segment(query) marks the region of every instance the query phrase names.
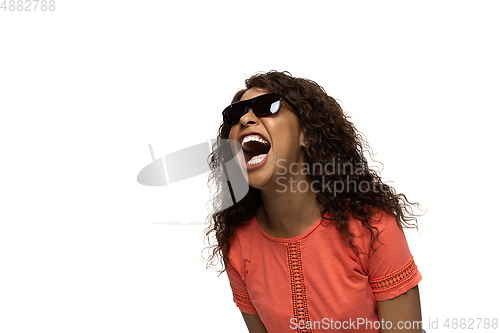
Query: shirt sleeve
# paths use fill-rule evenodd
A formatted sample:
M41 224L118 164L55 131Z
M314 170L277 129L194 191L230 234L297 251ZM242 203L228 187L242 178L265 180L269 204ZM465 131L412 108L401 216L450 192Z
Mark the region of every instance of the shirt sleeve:
M379 230L379 237L374 244L375 251L368 261L367 268L370 284L377 301L387 300L399 296L415 286L421 281L422 277L416 265L407 243L403 230L398 227L395 216L387 214L382 214L380 219L373 224Z
M249 314L258 314L255 308L252 303L245 284L243 280L240 276L237 271L229 260L226 271L232 291L233 295L233 300L236 304L240 311Z

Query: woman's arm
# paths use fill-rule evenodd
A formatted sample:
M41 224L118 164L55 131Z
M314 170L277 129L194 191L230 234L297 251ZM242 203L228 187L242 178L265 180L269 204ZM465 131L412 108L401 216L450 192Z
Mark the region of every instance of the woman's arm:
M249 331L249 333L268 333L266 328L258 315L249 314L242 312L243 317Z
M391 324L381 326L381 333L397 332L414 333L422 333L422 321L420 301L418 285L404 293L392 299L377 302L379 320L383 323L386 322L391 322ZM392 324L392 330L387 328ZM398 324L400 327L398 330Z

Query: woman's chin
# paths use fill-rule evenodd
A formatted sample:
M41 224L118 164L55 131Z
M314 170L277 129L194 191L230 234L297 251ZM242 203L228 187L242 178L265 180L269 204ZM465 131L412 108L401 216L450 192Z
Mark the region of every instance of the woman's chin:
M273 163L273 155L270 150L267 154L263 154L259 156L254 157L253 160L247 161L246 164L248 180L249 185L255 188L260 189L264 189L272 180L274 172Z

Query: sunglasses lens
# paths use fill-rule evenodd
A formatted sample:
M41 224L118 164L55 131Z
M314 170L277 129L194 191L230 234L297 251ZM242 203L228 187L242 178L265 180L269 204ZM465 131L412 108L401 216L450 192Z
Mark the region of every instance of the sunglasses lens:
M227 126L231 126L239 121L239 120L244 113L246 108L246 104L242 105L243 104L234 104L229 106L224 110L223 114L223 118L224 122Z
M256 98L254 102L253 109L254 113L259 116L268 116L276 114L279 111L281 103L281 97L278 95L268 94L270 95L263 95Z
M226 108L223 113L223 117L224 123L228 126L232 126L237 123L244 114L248 107L252 108L255 115L260 116L268 116L276 114L280 109L282 97L277 94L268 94L259 96L251 100L243 101L238 102L231 105Z

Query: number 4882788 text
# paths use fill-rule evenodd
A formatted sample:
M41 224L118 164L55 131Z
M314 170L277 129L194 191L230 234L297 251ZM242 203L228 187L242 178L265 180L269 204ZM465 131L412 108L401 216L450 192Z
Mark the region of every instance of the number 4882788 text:
M48 0L4 0L0 6L0 10L7 11L21 11L25 12L32 11L55 11L55 0L46 1Z

